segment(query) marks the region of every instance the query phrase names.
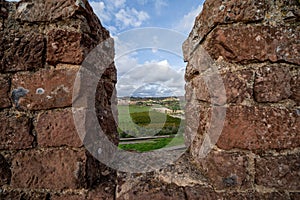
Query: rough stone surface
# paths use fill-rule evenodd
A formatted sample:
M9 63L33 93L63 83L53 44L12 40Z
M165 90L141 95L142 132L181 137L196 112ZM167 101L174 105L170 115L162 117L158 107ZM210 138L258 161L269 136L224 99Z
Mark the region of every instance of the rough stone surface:
M242 153L236 153L218 152L212 151L207 157L203 158L196 159L195 161L209 181L216 189L240 188L241 189L250 188L249 181L249 175L247 171L247 167L249 166L249 159Z
M235 200L246 199L252 199L267 200L271 199L282 200L289 199L289 197L286 193L282 192L263 192L261 193L253 191L254 192L250 191L251 192L243 192L245 193L239 192L235 192L230 194L222 193L221 197L225 199Z
M50 64L56 64L60 62L64 63L75 64L81 64L85 58L84 53L84 49L81 44L83 43L83 36L81 33L75 32L71 32L63 30L53 30L48 33L47 52L47 62Z
M45 193L31 192L16 191L6 190L1 190L0 193L0 199L11 200L48 200L50 198L50 194Z
M152 199L165 200L180 200L185 198L183 188L179 187L174 184L166 184L152 180L153 181L149 180L150 181L146 183L148 184L144 184L142 180L141 182L135 184L132 188L128 188L128 191L121 195L117 197L118 200L137 199L154 200Z
M225 25L230 26L230 24L243 22L244 23L254 23L264 22L261 24L266 24L274 27L275 26L280 25L284 23L291 23L300 21L300 16L299 1L295 0L281 0L273 2L265 0L260 0L256 1L248 0L242 1L238 0L230 1L219 1L207 0L203 6L203 10L196 19L193 29L190 34L188 38L185 42L183 46L184 50L184 59L188 60L190 56L202 41L206 39L206 36L210 34L216 26Z
M86 196L86 194L65 194L61 195L53 195L51 198L51 200L78 200L87 199Z
M227 62L245 63L270 61L273 62L283 61L300 65L300 53L299 36L300 30L299 26L284 26L274 27L262 25L254 26L237 25L233 27L218 27L214 29L207 39L205 46L205 48L214 59L218 59L221 55Z
M77 10L80 10L81 6L74 0L61 1L59 0L37 0L35 1L24 1L18 5L18 7L16 13L16 19L18 20L32 22L50 22L68 18L73 16ZM27 14L30 13L30 15Z
M37 110L55 108L71 106L72 104L72 95L73 87L76 76L77 70L75 69L53 69L49 70L43 70L33 73L19 73L12 77L12 88L15 89L22 87L30 91L25 97L20 99L19 103L22 108L32 110Z
M191 159L190 155L186 153L182 155L179 159L172 163L168 165L162 169L147 173L126 173L118 172L118 183L116 191L116 199L133 199L146 198L151 197L155 199L181 199L183 194L185 193L184 188L195 185L200 184L205 184L207 180L204 177L198 169L197 166L191 163Z
M115 198L115 193L116 187L115 189L115 184L111 184L108 180L107 182L99 186L98 186L94 189L88 192L87 197L88 200L100 199L107 200L114 200Z
M0 17L4 19L7 18L8 14L8 4L5 0L1 0L0 3Z
M34 139L33 134L32 136L30 132L31 128L31 123L29 118L25 116L21 113L15 113L1 112L0 115L0 149L10 150L14 150L25 149L33 147L33 143Z
M188 102L186 106L186 119L187 123L185 129L185 142L186 146L190 147L191 154L193 151L198 152L201 147L203 143L203 137L205 134L208 124L211 119L211 112L210 108L207 107L202 104L200 104L197 102Z
M203 4L203 10L196 19L195 24L188 38L183 45L184 58L187 63L185 78L186 82L186 123L185 134L186 144L190 146L189 151L200 172L208 179L207 184L185 187L187 199L215 199L297 199L299 180L299 120L300 114L299 103L300 39L299 30L300 2L296 0L257 1L247 0L217 1L208 0Z
M290 196L291 200L295 200L300 199L300 192L292 192L294 193L290 193Z
M20 3L17 8L15 16L16 19L23 22L37 23L41 22L52 23L58 23L58 24L62 21L67 24L70 21L75 21L79 19L79 24L77 21L76 25L72 26L74 28L79 28L82 32L87 33L93 37L95 43L96 41L100 42L108 38L109 34L107 30L102 26L100 21L97 17L93 12L92 8L87 0L79 0L81 1L73 0L68 0L64 1L56 0L36 0L38 1L25 0Z
M217 143L218 147L228 150L236 148L244 149L257 150L280 149L286 149L299 147L300 143L300 135L299 131L300 125L300 118L294 110L266 107L233 106L226 109L226 118L222 133Z
M10 79L8 77L4 76L0 76L0 86L1 84L0 91L0 96L1 94L0 103L0 108L6 108L11 106L9 95L10 89Z
M291 98L292 99L298 104L296 105L300 105L300 86L299 88L300 82L300 71L296 72L295 73L295 74L292 79L291 86L292 95Z
M45 62L44 55L46 48L46 39L43 34L39 31L37 26L30 26L30 27L16 21L15 17L16 3L6 2L3 8L1 5L1 10L4 11L5 9L5 16L2 22L0 18L0 72L10 72L31 70L35 70L43 67Z
M119 144L116 123L116 94L114 90L117 79L115 67L113 63L114 50L112 41L103 42L110 37L97 18L87 0L23 0L18 3L0 1L0 120L0 199L92 199L299 199L299 94L299 39L300 5L298 0L278 0L274 1L260 0L241 0L221 1L207 0L184 47L184 56L188 63L185 77L187 82L186 131L186 142L190 147L186 155L163 169L144 174L130 174L124 177L119 172L117 180L115 171L101 164L81 147L81 142L75 134L71 110L73 89L90 91L92 83L95 88L95 96L84 95L78 98L78 110L86 108L89 102L93 102L98 119L91 119L89 114L85 115L81 125L85 130L93 130L96 123L100 123L101 127L115 145ZM87 78L96 77L97 81L82 81L74 87L74 79L80 66L90 73ZM223 127L223 133L214 147L214 140L209 140L208 129L215 130L219 126ZM94 136L81 135L87 143L93 145L100 135L97 131ZM204 158L200 155L203 145L214 149ZM223 108L227 109L224 127L221 120ZM219 73L220 81L217 76L210 75L214 66ZM94 52L90 51L100 43L100 50ZM215 108L220 108L216 113L212 113ZM212 121L213 114L218 117ZM88 62L82 62L88 57ZM225 89L224 95L222 89L223 85Z
M193 162L193 160L189 154L188 153L184 153L179 159L163 168L163 169L159 170L159 172L156 172L157 179L163 182L170 184L174 183L175 184L179 186L186 187L193 185L197 185L201 184L202 185L208 182L207 181L207 180L202 173Z
M98 83L96 95L96 108L97 106L96 112L100 125L104 133L110 132L111 133L117 133L117 126L113 124L115 124L117 113L115 106L117 102L115 102L116 96L116 94L114 90L115 86L115 83L110 80L103 80ZM118 140L119 140L118 134L112 134L108 137L114 144L118 144Z
M21 152L17 154L14 158L12 162L12 179L11 186L18 188L28 188L35 189L33 188L48 189L76 189L86 187L86 167L87 157L84 151L62 150L49 150L47 151L35 151Z
M274 24L274 18L278 17L277 18L278 21L281 20L285 22L293 23L294 22L299 22L300 20L300 12L299 1L297 0L281 0L274 2L276 3L278 7L277 8L278 10L276 14L278 15L276 16L270 14L272 14L271 12L267 13L266 17L268 21L270 24Z
M278 102L282 100L288 99L291 95L292 94L291 89L291 76L290 71L287 67L273 66L266 66L258 70L255 79L254 88L254 92L255 100L259 102Z
M101 185L88 191L83 192L80 194L57 194L52 196L51 199L52 200L84 200L82 199L89 200L113 200L114 198L115 187L111 188L111 185L105 184L106 185Z
M189 55L195 48L205 37L213 28L219 24L227 24L240 21L249 22L249 21L253 22L263 20L265 13L269 6L268 1L264 0L254 1L250 0L242 1L237 0L231 1L221 1L207 0L203 6L203 10L200 15L196 18L194 26L192 31L188 39L185 43L185 59L189 58Z
M255 166L256 164L256 184L271 188L283 189L290 190L299 190L300 188L299 182L300 178L299 170L300 166L300 153L295 153L297 154L292 154L280 156L264 156L256 159Z
M225 87L227 100L227 103L240 103L247 99L251 99L252 95L251 80L252 82L253 72L246 70L242 70L244 71L237 71L233 73L227 73L223 75L223 82Z
M186 192L187 199L192 200L198 200L199 198L206 199L217 199L218 195L212 188L209 188L198 185L194 186L189 186L185 188L185 192Z
M22 71L35 69L42 68L44 64L43 54L45 50L45 40L42 34L31 32L26 32L24 33L16 32L15 35L11 34L7 35L9 33L4 33L3 36L0 32L1 37L0 42L0 71L9 72L18 71Z
M5 158L5 157L0 154L0 186L2 186L6 184L9 184L10 182L11 177L11 173L10 166Z
M202 199L200 200L217 199L239 200L242 199L257 199L261 200L276 199L280 200L283 199L289 199L288 195L282 192L261 193L255 191L239 192L216 192L211 188L204 187L202 186L197 185L195 186L187 187L185 188L186 194L188 200L197 200Z
M107 136L116 144L118 143L118 135L113 113L116 112L116 94L114 90L116 82L116 69L114 65L114 45L109 33L101 24L87 0L23 0L19 2L8 2L0 0L0 124L0 199L34 200L39 199L114 199L116 184L116 172L98 161L82 147L82 143L75 129L72 110L72 100L73 90L88 90L92 83L94 87L93 96L89 95L82 97L89 102L96 102L91 105L96 109L98 115L94 120L77 121L79 127L84 126L85 130L95 127L96 123L100 123ZM82 80L89 88L75 88L74 84L77 73L80 68L85 69L97 80L91 83L90 79ZM98 47L95 51L91 52L96 46ZM84 140L86 135L80 135ZM87 62L82 62L87 58Z
M196 51L193 54L193 55L189 60L186 68L185 79L188 82L195 77L199 75L207 70L211 67L212 67L214 63L212 58L211 57L204 48L200 47L194 50Z
M241 71L235 72L230 72L220 75L220 82L216 80L215 76L208 76L204 75L202 76L198 76L191 80L191 87L195 88L194 93L196 99L202 101L208 102L212 102L211 97L218 99L218 102L231 103L240 103L247 99L251 99L252 95L252 89L250 85L253 76L253 72L245 70ZM222 93L222 85L223 83L226 93Z
M38 146L43 147L57 147L62 146L79 147L83 145L75 127L72 110L67 109L69 110L48 111L39 115L36 120L35 125L36 129Z

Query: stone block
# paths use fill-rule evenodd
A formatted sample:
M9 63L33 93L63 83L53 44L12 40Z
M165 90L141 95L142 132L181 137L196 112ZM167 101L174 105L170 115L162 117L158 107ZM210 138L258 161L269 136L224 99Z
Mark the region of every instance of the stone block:
M226 109L226 118L222 133L217 143L218 147L227 150L236 148L254 150L286 149L298 147L300 144L300 136L299 132L300 124L300 118L294 110L284 109L269 107L259 107L237 106L233 106Z
M250 178L248 169L249 165L249 160L247 156L243 153L233 153L212 151L204 158L197 158L197 149L193 149L191 152L195 159L195 161L206 178L208 178L210 184L212 184L214 188L218 190L227 189L245 189L250 188Z
M266 66L259 69L256 74L254 85L254 92L255 100L258 102L278 102L282 100L288 99L291 95L292 94L291 89L291 74L289 68L286 68L278 66Z
M266 12L270 6L267 0L262 0L254 1L250 0L242 1L237 0L229 1L222 1L208 0L204 3L202 13L196 18L195 23L193 29L185 43L184 48L184 56L186 61L197 46L213 28L220 24L230 24L236 22L257 22L263 20L265 16Z
M5 157L0 154L0 186L2 186L10 183L11 177L11 173L10 166L5 158Z
M146 182L142 181L138 183L133 183L132 187L127 191L124 193L118 195L121 195L117 197L118 200L133 199L140 199L151 200L155 199L174 200L178 200L185 199L184 192L183 188L175 185L176 184L170 184L160 183L156 181L152 181L150 180Z
M0 58L0 71L5 72L10 72L32 70L44 67L44 54L46 49L46 43L43 35L35 32L25 30L24 33L19 32L15 30L12 30L13 33L8 32L1 36L0 41L0 51L1 49ZM9 36L6 34L10 34Z
M38 146L43 147L56 147L65 146L74 147L78 147L82 146L82 142L77 132L74 122L72 110L67 109L67 110L48 111L44 113L39 114L35 122L35 129L37 134L37 138Z
M9 3L4 0L1 0L0 3L0 18L7 18L8 14L8 7Z
M219 195L211 188L204 187L202 186L197 185L195 186L189 186L185 187L185 192L188 200L198 200L213 199L217 199Z
M16 89L21 87L26 89L29 91L28 94L23 97L19 99L19 104L23 109L36 110L55 108L67 107L72 105L72 97L73 87L77 72L77 69L53 69L49 70L41 70L34 73L19 73L13 76L12 81L12 89Z
M1 190L0 193L0 199L11 200L49 200L50 196L51 195L46 193L32 192L26 192L18 190Z
M87 157L85 150L81 150L77 151L73 150L59 149L55 150L38 151L32 150L33 151L20 152L16 154L12 162L12 177L11 186L15 188L45 189L54 189L58 190L63 189L78 189L85 188L87 185L86 175L90 172L86 171Z
M79 65L83 62L84 58L84 52L81 45L82 41L82 34L77 32L71 32L64 30L53 30L48 33L47 50L47 62L54 65L60 62L65 63Z
M51 198L51 200L80 200L87 199L86 196L86 194L55 194L57 195L53 195Z
M292 94L291 99L292 99L298 104L296 105L300 105L300 86L299 88L300 82L300 70L299 70L297 71L296 71L292 78L291 85L291 90Z
M16 12L16 19L25 22L51 22L55 21L62 20L72 17L75 13L76 11L80 10L80 5L75 1L77 0L68 0L64 1L56 0L35 0L34 2L32 1L22 1L18 6Z
M191 83L187 89L194 92L194 96L197 100L204 101L210 103L219 103L220 105L232 103L241 103L245 100L250 100L252 97L252 82L253 72L249 70L241 70L243 71L229 72L223 73L219 75L215 74L211 76L208 76L204 74L196 77L191 80ZM191 88L195 88L194 90Z
M267 61L276 62L283 61L300 65L300 45L299 39L300 35L300 27L295 25L282 25L277 27L261 25L256 26L242 25L235 25L237 26L219 27L215 28L208 37L205 43L205 48L214 59L217 59L221 56L227 61L231 63L239 63L246 64L256 62L263 62Z
M300 199L300 192L291 192L290 195L290 199L292 200L296 200Z
M230 192L216 192L211 188L209 188L201 186L195 185L197 186L187 187L185 189L188 200L200 200L221 199L232 200L251 199L255 199L264 200L275 199L279 200L284 199L289 199L288 195L287 194L283 192L279 192L261 193L251 190L244 192L234 192L236 191Z
M9 78L6 76L0 76L0 108L6 108L11 106L10 97L9 98L10 92L10 78Z
M300 177L299 171L300 165L300 156L299 152L294 154L290 154L286 155L276 156L269 155L260 157L255 160L256 171L256 175L255 180L257 184L269 188L276 188L282 190L299 190L300 187L299 183Z
M0 149L5 150L16 150L25 149L33 147L34 137L31 133L31 120L27 117L21 114L15 113L1 112L0 115Z

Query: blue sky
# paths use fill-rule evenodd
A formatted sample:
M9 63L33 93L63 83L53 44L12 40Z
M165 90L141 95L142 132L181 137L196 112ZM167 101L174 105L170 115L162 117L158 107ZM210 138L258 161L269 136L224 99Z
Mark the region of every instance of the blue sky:
M103 26L107 28L115 39L116 57L115 61L118 72L118 77L117 92L118 96L184 96L184 74L186 65L183 61L181 48L182 44L192 29L196 16L202 11L203 0L113 0L89 0L95 12L100 19Z
M195 16L199 13L202 8L203 0L184 0L186 1L178 0L89 0L95 12L101 20L102 24L109 29L112 34L114 34L134 28L147 27L158 27L172 29L176 30L184 34L188 34L194 21Z

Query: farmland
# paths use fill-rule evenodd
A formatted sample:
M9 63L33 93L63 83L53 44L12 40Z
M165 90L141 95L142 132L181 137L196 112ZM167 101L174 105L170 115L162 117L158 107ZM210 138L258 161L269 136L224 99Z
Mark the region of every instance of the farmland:
M118 106L119 116L118 121L119 119L119 132L121 135L121 137L128 135L136 137L152 136L157 135L165 135L176 134L180 131L182 131L180 127L184 121L178 118L173 117L167 114L158 112L150 109L152 107L146 106L128 105L130 106Z
M153 150L161 149L162 148L166 148L174 146L179 146L184 144L184 139L182 135L177 136L172 138L162 138L149 140L145 142L141 143L122 144L119 145L119 149L120 148L124 150L134 150L140 152L145 152Z
M125 150L134 150L142 152L161 148L168 145L170 143L174 145L183 144L183 128L184 120L179 118L173 117L166 113L157 112L154 108L157 107L161 107L158 105L153 106L139 105L119 105L118 108L119 116L118 118L119 122L118 131L120 135L120 138L126 138L137 137L135 138L150 136L160 136L164 135L177 136L174 138L164 138L154 139L150 141L145 141L144 143L124 144L120 144L119 147Z

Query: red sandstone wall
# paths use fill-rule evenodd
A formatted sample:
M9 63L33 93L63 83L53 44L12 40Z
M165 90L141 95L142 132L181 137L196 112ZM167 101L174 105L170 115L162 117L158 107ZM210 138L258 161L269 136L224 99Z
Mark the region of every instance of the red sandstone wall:
M188 63L186 75L187 85L187 125L186 129L187 143L191 145L190 150L177 161L163 169L144 174L134 174L116 173L97 162L83 147L76 133L71 110L73 83L77 72L88 52L99 43L109 37L108 32L102 27L86 1L66 0L68 1L53 0L23 1L19 4L8 3L0 0L0 143L0 199L73 199L238 199L300 199L299 178L300 164L299 149L300 103L299 78L300 74L299 47L299 1L293 0L256 1L250 0L239 0L227 1L207 0L184 47L185 59ZM117 137L110 104L114 104L113 91L116 80L115 68L112 63L107 69L98 84L96 96L97 115L102 126L108 136L116 143ZM226 116L222 134L210 153L204 159L199 152L204 138L211 139L209 128L223 124L218 120L219 114L214 122L211 118L213 108L226 108ZM21 98L12 97L12 92L20 87L25 88L29 93ZM209 69L213 66L218 69L222 82L218 82L217 75L207 80ZM226 99L222 94L222 86L225 87ZM211 106L211 99L215 100L216 105ZM214 91L209 90L208 86L212 87Z
M189 151L176 162L163 169L142 175L124 175L118 177L117 195L118 199L259 199L290 199L295 200L300 198L300 107L300 85L299 81L300 69L300 25L300 2L296 0L234 0L230 1L212 0L207 0L204 5L202 13L196 18L195 26L183 46L185 60L188 62L186 72L186 143L190 146ZM219 136L217 130L221 130Z
M299 199L300 184L300 107L300 78L300 2L296 0L257 1L249 0L220 1L212 0L207 0L204 5L203 11L196 19L194 28L184 45L184 56L188 63L186 75L187 85L187 136L191 145L190 152L195 163L211 184L215 190L237 191L242 194L251 191L258 192L258 198L264 199L262 193L269 193L270 191L283 192L278 199ZM209 132L211 127L213 131L217 125L224 127L216 144L212 143L213 149L204 159L200 156L199 149L203 142L209 142L214 136L214 131ZM209 71L215 66L224 85L226 95L222 96L221 85ZM215 119L211 119L213 108L220 109ZM222 122L221 109L226 109L226 115L223 126ZM211 105L211 99L215 99L216 105ZM216 92L210 93L209 87L213 88ZM195 137L191 143L191 136Z
M113 199L115 188L115 172L107 168L95 160L84 148L75 128L72 111L72 94L76 75L81 65L89 52L100 43L109 38L109 33L103 27L86 0L81 1L71 0L62 1L58 0L24 0L19 3L10 3L0 0L0 7L0 159L0 199ZM108 111L105 119L100 123L108 136L117 142L116 125L113 118L111 104L115 97L113 91L116 81L116 71L113 62L107 69L98 86L107 85L97 92L96 99L97 111L99 118L103 115L102 110ZM21 87L28 93L19 98L17 94L22 93Z

